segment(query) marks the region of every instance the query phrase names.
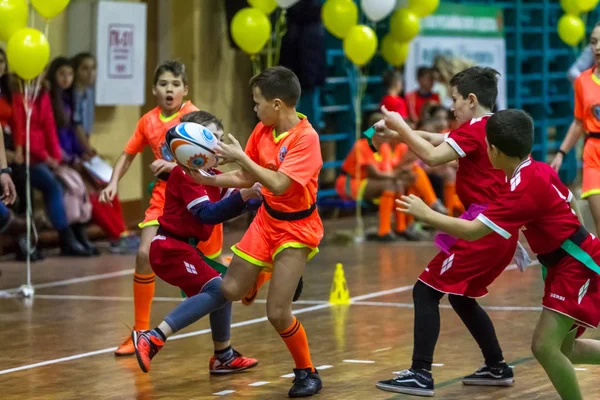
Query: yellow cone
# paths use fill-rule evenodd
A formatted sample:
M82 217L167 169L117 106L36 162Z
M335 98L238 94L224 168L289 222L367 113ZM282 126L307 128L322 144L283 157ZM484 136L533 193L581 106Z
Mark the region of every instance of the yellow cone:
M336 266L336 270L334 276L333 282L331 287L330 298L329 303L334 304L350 304L350 296L346 281L344 272L342 264L338 263Z

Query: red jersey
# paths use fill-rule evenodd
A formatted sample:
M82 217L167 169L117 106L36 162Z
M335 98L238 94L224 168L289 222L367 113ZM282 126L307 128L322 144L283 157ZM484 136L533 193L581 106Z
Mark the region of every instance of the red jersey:
M171 172L166 187L166 192L164 210L162 215L158 219L159 225L172 234L182 237L194 237L201 241L205 241L209 239L213 229L213 225L204 224L195 219L189 210L196 205L206 202L216 202L229 195L235 189L223 189L211 186L200 185L186 175L184 171L181 167L177 166ZM215 170L212 170L213 173L221 173Z
M381 105L386 107L386 109L392 112L396 112L400 114L404 118L408 118L408 112L406 102L401 96L385 95L381 101Z
M421 117L422 110L425 105L429 103L438 104L440 103L440 99L438 93L431 93L427 95L423 95L418 90L406 94L406 101L410 118L414 121L419 121Z
M532 249L537 254L544 254L555 250L579 228L580 222L569 204L573 195L561 181L555 171L547 164L527 159L519 165L511 178L503 187L494 202L481 214L476 218L507 240L511 235L518 235L519 229L524 227L524 234Z
M456 192L463 205L467 208L472 204L479 204L483 205L490 204L495 198L500 188L504 185L506 178L503 172L493 168L488 156L485 127L490 114L486 114L482 117L468 121L455 130L448 133L445 140L459 155L459 167L456 180Z

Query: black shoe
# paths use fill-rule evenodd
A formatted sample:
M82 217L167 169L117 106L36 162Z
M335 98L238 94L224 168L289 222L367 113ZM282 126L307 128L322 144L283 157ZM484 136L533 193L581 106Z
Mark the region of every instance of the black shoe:
M375 234L377 233L368 234L366 238L368 241L387 242L393 242L397 240L397 238L394 234L390 232L390 233L383 235Z
M401 371L394 379L383 381L379 381L376 385L377 388L384 391L399 393L425 397L434 397L434 381L430 372L419 370L408 369Z
M311 372L310 368L305 369L294 369L295 378L293 381L293 385L288 394L290 398L306 397L313 396L322 389L322 381L317 371Z
M91 255L99 255L100 253L99 251L93 244L89 239L84 224L76 223L71 226L71 228L77 241L87 250L89 251Z
M512 386L514 383L514 374L511 368L506 363L502 363L494 367L489 367L484 365L474 373L463 378L461 382L465 385L486 386Z
M296 290L293 297L293 302L296 302L300 297L302 293L303 289L303 278L302 276L299 280Z
M92 255L91 251L83 247L76 239L73 232L69 226L59 232L60 240L61 256L71 256L88 257Z

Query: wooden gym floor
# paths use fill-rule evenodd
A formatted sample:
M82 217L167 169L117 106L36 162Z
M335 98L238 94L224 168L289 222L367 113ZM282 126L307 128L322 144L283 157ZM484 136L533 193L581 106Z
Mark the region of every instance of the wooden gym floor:
M0 399L200 399L217 398L285 399L291 384L292 361L284 345L265 318L265 287L252 307L234 304L232 338L233 346L244 354L260 359L259 367L238 375L211 377L206 369L213 349L207 320L200 321L171 338L154 361L149 375L141 372L134 357L116 359L111 353L128 333L133 320L132 291L133 256L104 255L93 259L68 259L52 257L33 265L33 281L36 286L35 299L0 298L0 316L3 347L0 351ZM413 316L411 289L418 275L435 252L432 243L397 243L391 244L336 245L327 242L304 274L304 293L294 309L307 331L313 359L322 376L324 387L317 399L397 399L410 397L380 391L375 388L375 381L392 377L393 372L410 367ZM476 370L482 363L480 352L466 329L444 299L442 305L442 329L435 356L434 373L437 399L497 400L502 399L559 399L542 369L531 356L530 339L539 314L542 291L540 269L536 265L524 274L510 267L493 285L488 296L481 300L493 319L507 361L515 367L516 383L512 388L464 387L460 381L461 377ZM152 312L152 325L156 324L180 301L179 290L157 280L156 295ZM327 301L336 263L343 263L353 305L331 307ZM583 366L577 372L586 399L600 399L599 367ZM25 281L24 263L1 262L0 289L16 288ZM228 244L240 237L241 231L227 236ZM326 232L334 232L338 224L326 223ZM587 332L586 337L600 337L598 332ZM350 227L351 219L341 223Z

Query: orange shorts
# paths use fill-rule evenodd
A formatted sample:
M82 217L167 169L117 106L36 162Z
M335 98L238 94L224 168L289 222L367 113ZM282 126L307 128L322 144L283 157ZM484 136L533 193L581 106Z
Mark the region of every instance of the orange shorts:
M232 247L233 254L253 264L268 270L272 269L275 257L282 251L288 248L307 248L311 250L308 261L318 253L318 246L323 237L323 225L318 212L314 212L310 217L295 221L285 221L277 220L268 215L264 207L260 207L256 216L241 240Z
M213 232L208 240L203 242L198 242L197 249L203 253L206 257L211 259L215 259L221 255L222 248L223 244L223 224L219 224L214 227Z
M165 201L166 182L162 180L157 180L154 187L152 191L151 198L149 202L149 207L146 209L144 221L143 221L137 225L141 228L149 226L159 226L158 219L161 215L162 217Z
M586 141L583 151L583 168L582 191L581 198L584 199L592 195L596 195L600 194L600 140L591 138Z
M362 201L363 199L365 189L369 179L356 179L352 178L345 174L341 174L336 180L336 190L339 196L344 199L358 200Z

